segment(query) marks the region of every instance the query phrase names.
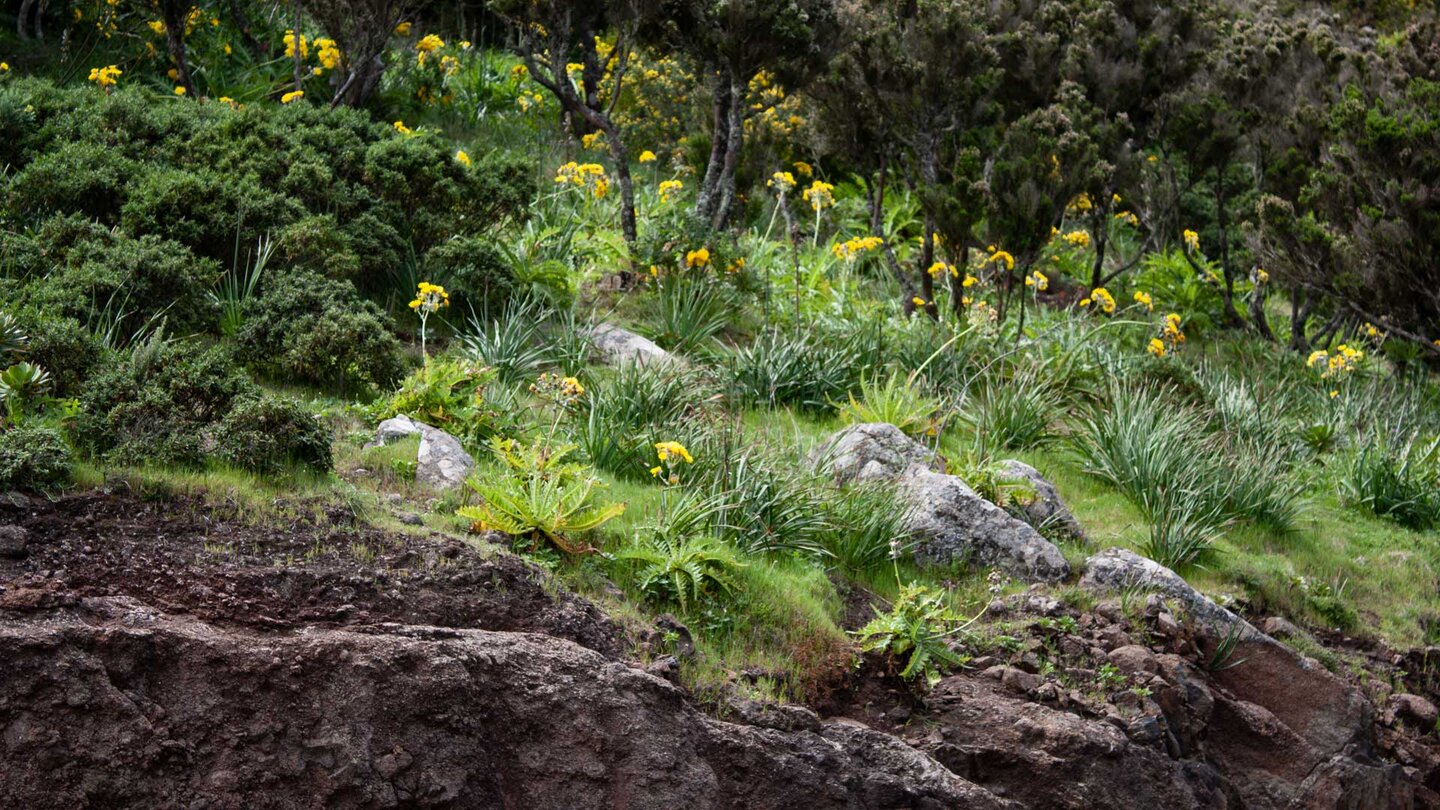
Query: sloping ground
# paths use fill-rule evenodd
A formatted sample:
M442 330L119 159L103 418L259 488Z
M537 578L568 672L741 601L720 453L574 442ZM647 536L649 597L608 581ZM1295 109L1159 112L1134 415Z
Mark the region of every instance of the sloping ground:
M0 807L300 807L709 808L1011 807L891 736L847 722L825 723L804 710L772 715L767 727L717 721L694 708L676 686L614 660L619 634L592 606L570 595L550 596L540 587L541 575L518 560L349 526L306 523L273 530L210 514L196 502L152 503L94 495L0 507L7 540L0 570Z

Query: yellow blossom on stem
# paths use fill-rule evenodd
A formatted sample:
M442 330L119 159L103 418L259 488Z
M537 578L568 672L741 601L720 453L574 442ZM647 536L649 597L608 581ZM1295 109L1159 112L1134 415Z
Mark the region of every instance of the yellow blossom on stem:
M472 160L464 150L457 150L454 157L455 160L463 165L468 166L472 165Z
M777 195L783 196L796 187L795 177L789 172L775 171L767 182L767 187L774 189Z
M802 197L804 201L808 202L817 214L826 208L834 205L833 185L822 181L816 180L803 192Z
M413 23L410 21L403 21L395 26L393 33L402 37L407 37L410 35Z
M283 104L288 104L304 98L304 90L297 90L295 91L289 92L281 96L280 101Z
M1013 270L1015 263L1014 257L1006 251L997 249L994 245L990 245L987 249L989 253L985 263L1003 263L1007 270Z
M640 163L645 163L654 162L657 158L654 152L649 150L643 150L638 159Z
M1134 293L1133 298L1136 302L1146 307L1147 311L1153 311L1153 299L1149 294L1142 291L1138 291Z
M1200 247L1199 240L1199 234L1195 231L1187 229L1183 231L1182 236L1184 243L1191 251L1198 251Z
M1147 351L1151 354L1157 357L1164 357L1167 352L1165 344L1161 339L1152 337L1148 342Z
M711 254L707 247L701 247L701 248L687 252L685 259L685 263L687 267L702 269L709 265L711 260Z
M1081 230L1075 230L1063 235L1063 240L1072 246L1082 248L1089 246L1091 240L1088 232Z
M114 64L109 66L100 68L94 68L90 71L88 80L94 82L100 87L108 92L110 88L116 85L118 79L124 72Z
M687 463L693 463L694 459L688 451L681 443L674 441L665 441L654 444L657 451L658 459L662 462L668 462L672 459L680 459Z
M803 161L796 161L793 165L795 171L803 176L808 177L812 176L813 172L813 168L810 164Z
M1040 271L1037 270L1026 276L1025 282L1026 286L1035 288L1037 292L1048 290L1049 281L1048 277Z
M661 202L669 203L675 194L683 189L683 182L679 180L667 180L661 182L659 186L659 195Z

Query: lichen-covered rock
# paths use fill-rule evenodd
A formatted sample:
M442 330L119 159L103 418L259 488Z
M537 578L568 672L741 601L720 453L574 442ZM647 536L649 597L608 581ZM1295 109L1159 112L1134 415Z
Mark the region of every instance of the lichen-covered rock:
M1056 487L1046 479L1033 467L1018 460L1010 459L999 462L999 472L1006 477L1021 480L1034 490L1036 496L1022 504L1024 516L1027 522L1038 530L1047 532L1054 530L1078 538L1084 536L1083 529L1063 501Z
M448 488L462 485L476 464L474 460L455 437L445 431L401 415L383 421L377 429L377 436L374 444L382 445L391 443L405 437L418 434L421 438L417 456L416 481L437 488Z
M612 324L603 323L592 326L589 333L594 350L602 361L610 365L619 365L632 362L642 366L654 364L679 363L678 359L648 339L644 337Z
M814 460L817 467L833 476L837 484L843 485L858 482L896 479L918 471L939 470L940 466L934 454L907 436L895 426L887 423L862 423L852 425L834 434L815 453Z
M1171 569L1127 549L1110 547L1086 559L1081 586L1099 591L1120 591L1132 589L1159 593L1177 600L1202 624L1216 629L1223 634L1239 623L1242 635L1263 635L1247 622L1199 592Z
M72 807L478 807L653 810L743 808L895 808L1019 810L887 734L844 723L813 723L786 730L718 721L693 708L680 688L576 645L547 636L419 626L381 625L362 632L312 627L299 634L254 635L167 615L127 599L88 599L81 607L8 615L0 623L0 752L0 806L41 810Z
M958 477L927 471L921 471L900 480L900 492L907 509L905 524L918 541L916 556L923 563L944 565L964 561L999 568L1016 577L1032 581L1056 581L1068 578L1072 568L1057 547L1039 535L1034 528L978 495Z

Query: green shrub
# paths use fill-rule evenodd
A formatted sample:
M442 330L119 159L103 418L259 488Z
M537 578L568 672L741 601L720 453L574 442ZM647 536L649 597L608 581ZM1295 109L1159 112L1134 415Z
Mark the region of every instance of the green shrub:
M332 279L353 281L360 277L361 259L354 247L352 237L337 222L334 215L308 215L273 233L275 254L278 266L298 268L315 272Z
M522 294L524 288L513 275L500 249L496 247L493 240L476 237L462 236L445 241L437 245L426 254L424 263L426 275L432 282L445 286L450 293L457 312L469 313L484 318L494 317L504 312L514 298Z
M87 325L92 332L110 335L121 344L163 318L172 332L185 334L210 330L219 313L209 294L221 271L217 263L195 256L185 246L153 236L133 237L76 216L61 216L45 222L32 244L36 255L20 259L44 266L21 290L21 302L33 306L51 316L71 317Z
M499 475L489 478L473 475L466 484L483 500L480 506L457 509L457 514L471 521L476 530L497 530L513 536L527 538L535 549L547 543L570 555L595 551L579 537L624 513L625 504L601 504L596 502L595 491L604 485L585 468L562 462L572 448L538 448L527 457L543 460L543 464L527 464L509 442L492 442L492 448L508 468Z
M1053 438L1051 427L1059 408L1059 398L1046 380L1033 370L1024 370L1007 379L987 378L972 396L968 396L959 414L961 420L971 425L984 450L1025 449L1045 444Z
M369 409L370 418L381 420L404 414L475 443L485 440L495 434L498 416L484 398L486 388L495 378L493 370L463 359L435 357L405 378L395 392Z
M198 466L213 458L257 471L271 471L293 460L321 470L329 469L328 432L298 405L269 398L250 380L224 347L200 349L192 344L154 340L136 347L127 362L115 363L94 377L82 395L77 435L91 450L107 459L121 463L170 463Z
M655 302L657 314L654 327L645 330L648 337L665 349L685 354L692 354L710 345L731 323L733 303L726 288L706 277L694 279L676 277L663 282L657 292Z
M84 383L106 360L109 352L99 339L74 318L46 315L31 306L15 311L16 322L28 337L24 357L51 372L53 383L53 395L60 397L78 396Z
M245 244L304 215L303 205L263 187L254 175L225 173L197 167L175 168L163 166L142 174L132 181L121 214L120 224L129 233L160 237L188 246L195 254L221 261L231 260L235 243Z
M631 363L620 366L613 375L595 380L587 391L573 429L573 438L591 464L609 473L634 480L650 478L648 470L655 462L654 442L676 439L685 418L706 398L710 388L704 377L697 371L666 365L643 366Z
M769 332L750 344L731 353L725 365L731 396L738 404L770 407L795 406L818 411L827 411L844 398L855 375L862 373L847 345L830 340Z
M0 489L50 490L68 483L71 476L71 451L57 431L47 428L18 427L0 431Z
M940 401L923 393L915 379L892 372L883 384L873 377L861 382L861 399L857 400L852 393L848 402L840 407L840 417L849 424L880 422L891 424L910 436L918 436L938 429L938 415L941 408Z
M852 486L837 493L829 504L827 525L820 535L820 546L829 562L846 575L857 578L873 576L890 567L892 556L906 555L914 543L903 528L905 510L899 502L892 486L878 483Z
M388 329L385 316L375 304L362 300L351 285L304 271L268 271L261 282L261 294L245 304L243 324L236 335L242 360L264 375L288 381L301 381L350 389L387 386L401 375L403 367L400 344Z
M238 398L215 430L215 455L227 462L248 470L265 473L276 473L291 465L302 465L321 471L332 469L331 433L319 417L312 414L295 402L267 396L245 396Z

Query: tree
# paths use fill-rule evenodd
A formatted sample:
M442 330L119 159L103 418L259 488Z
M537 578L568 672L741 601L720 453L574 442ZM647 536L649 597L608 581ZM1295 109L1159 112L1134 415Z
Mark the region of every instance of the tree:
M697 194L696 215L717 229L724 225L736 196L736 178L743 150L745 120L748 114L747 93L751 79L762 70L772 73L792 93L826 64L825 45L835 31L834 0L646 0L644 12L646 37L663 46L688 54L703 74L709 76L712 99L711 149Z
M620 185L622 228L626 241L633 244L637 237L633 181L629 170L629 155L624 134L616 119L615 108L621 97L640 12L629 0L594 2L590 0L501 0L494 8L516 28L519 49L531 77L558 99L565 114L584 132L602 132ZM607 43L602 36L608 31L614 31L615 43Z
M304 9L316 20L329 37L335 40L343 55L344 78L338 86L331 100L331 107L343 104L353 107L363 106L377 89L385 68L383 55L393 31L420 4L415 0L302 0Z

